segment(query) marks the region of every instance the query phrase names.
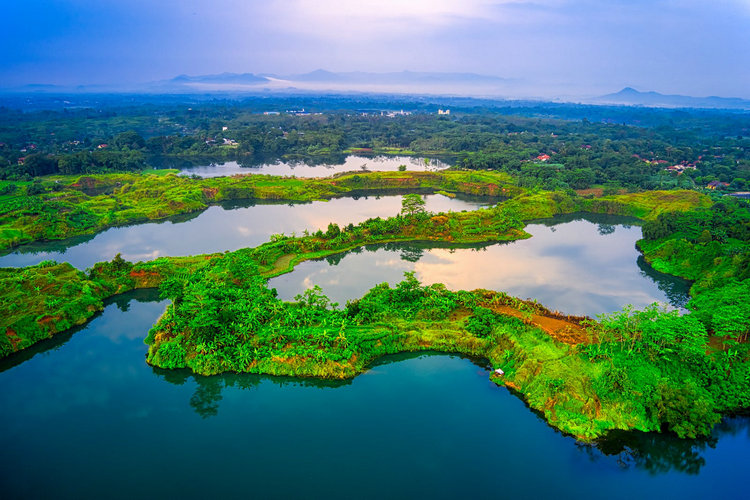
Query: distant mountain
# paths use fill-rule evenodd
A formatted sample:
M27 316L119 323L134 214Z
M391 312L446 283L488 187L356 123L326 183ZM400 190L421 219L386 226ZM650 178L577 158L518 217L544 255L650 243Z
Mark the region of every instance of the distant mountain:
M48 85L29 85L5 90L25 92L64 92L87 93L125 92L159 94L231 93L276 91L274 92L376 92L414 94L497 96L509 93L509 85L514 81L498 77L469 73L416 72L408 71L379 73L371 72L344 72L338 73L320 69L308 73L286 75L242 73L227 73L203 75L180 75L170 79L145 83L64 86Z
M619 92L594 98L592 101L598 104L614 104L635 105L653 107L694 108L739 109L750 109L750 100L712 96L706 97L698 97L679 95L667 95L652 91L646 92L641 92L630 87L626 87Z
M281 91L292 90L310 91L383 92L454 94L478 94L497 95L508 80L498 77L466 73L418 72L407 71L383 73L361 72L344 72L338 73L319 69L308 73L287 75L242 73L244 74L227 73L193 76L181 75L171 79L150 84L144 90L152 92L233 92L271 90Z
M267 78L249 73L235 74L237 73L220 73L222 74L193 76L184 75L180 75L168 81L175 84L204 83L233 84L251 84L266 83L270 82Z

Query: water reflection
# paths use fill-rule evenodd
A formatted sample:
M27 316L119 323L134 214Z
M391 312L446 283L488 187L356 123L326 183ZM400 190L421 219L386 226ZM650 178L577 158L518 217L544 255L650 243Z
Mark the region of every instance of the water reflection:
M704 438L692 440L680 439L673 435L652 433L613 431L606 438L602 439L593 446L580 445L580 449L594 462L614 460L619 467L624 469L633 468L645 470L652 475L663 474L674 471L685 474L696 475L707 462L703 454L706 448L715 448L717 437Z
M444 159L428 159L419 157L401 156L364 156L350 155L336 158L327 158L322 162L317 164L306 159L302 161L284 161L280 160L263 162L242 161L212 162L202 165L178 166L181 175L196 175L202 177L211 177L228 176L240 174L263 174L281 176L312 177L319 177L330 176L336 173L359 171L397 171L402 164L409 171L433 171L447 168L451 165Z
M189 407L203 419L219 415L220 404L223 399L222 392L226 390L236 389L241 390L254 390L264 383L271 383L280 388L285 387L337 388L352 384L352 379L342 380L331 380L311 378L284 377L265 375L226 373L213 376L204 376L196 375L186 369L182 370L168 370L152 367L151 369L156 376L171 384L181 386L186 384L195 385L195 389L189 400Z
M646 471L651 475L661 475L673 472L692 475L698 475L707 462L706 455L708 450L715 450L721 438L742 436L747 438L750 433L750 416L731 416L723 419L714 429L711 436L697 439L680 439L674 434L645 433L634 431L612 431L605 438L601 439L593 446L580 445L579 448L594 462L615 460L618 466L624 469L634 468Z
M156 311L166 306L167 301L161 300L158 289L137 289L104 300L105 311L96 313L85 324L74 327L35 344L21 351L0 359L0 373L22 364L38 355L43 356L62 349L77 333L95 330L95 335L107 337L111 342L117 342L119 338L128 341L142 341L149 330L143 330L143 324L134 323L134 316L143 317L143 313L139 311L134 314L130 314L132 303L156 305ZM112 306L122 314L112 317ZM128 317L131 321L122 321L122 317ZM144 321L149 321L147 316ZM109 310L108 314L103 313Z
M373 217L386 217L399 214L402 196L388 195L384 196L363 196L305 203L271 203L257 204L252 201L237 201L209 208L202 212L187 214L156 222L113 228L95 235L47 243L39 243L22 246L13 253L0 257L0 267L18 267L32 265L48 259L68 262L80 269L85 269L100 261L110 260L119 252L126 260L137 261L151 260L163 256L179 256L228 251L264 244L274 233L301 234L305 230L325 229L330 222L342 225L357 223ZM497 201L493 199L464 196L452 198L438 194L424 195L427 210L434 212L473 210Z
M413 271L423 283L442 283L454 290L484 288L504 291L522 298L533 298L550 308L573 314L595 315L618 310L629 303L640 309L654 302L666 302L676 307L683 305L687 297L688 284L683 280L656 272L641 260L634 243L641 237L640 226L630 226L631 218L577 215L527 225L526 230L533 238L503 244L479 245L469 248L445 248L445 244L429 245L408 243L366 247L366 249L299 264L291 273L272 279L268 285L278 290L280 297L289 300L313 285L319 285L335 302L342 303L360 297L374 285L386 281L393 285L402 279L404 271Z
M667 298L670 304L683 309L690 299L689 290L692 282L679 277L659 272L651 266L642 255L638 256L636 263L642 275L654 281L657 285L659 289Z
M593 444L575 443L576 449L592 463L625 470L631 469L642 470L653 476L676 472L681 474L698 475L706 464L706 450L715 450L720 440L726 436L747 438L750 434L750 417L746 416L725 417L716 427L710 437L695 439L681 439L670 433L649 433L615 430ZM154 374L173 385L181 386L194 384L195 388L189 399L189 407L203 419L218 417L223 398L223 392L228 390L255 391L265 383L271 383L278 387L338 388L352 385L353 380L329 380L244 374L223 374L209 377L197 376L186 370L167 370L152 368ZM431 352L417 352L396 354L381 358L371 365L369 373L378 373L380 367L431 356L458 358L467 360L480 369L482 375L489 376L486 360ZM529 415L535 415L538 420L544 421L543 416L537 412L529 411Z
M184 371L157 370L145 365L143 337L167 305L145 290L113 300L101 315L61 345L45 344L33 358L0 371L0 448L0 467L13 473L0 476L3 492L6 497L122 497L239 497L247 494L247 483L258 497L276 497L282 484L284 496L350 497L353 490L362 498L381 498L397 491L438 497L485 496L492 491L502 491L509 496L571 498L589 497L633 498L646 492L661 496L730 496L744 488L744 462L749 442L747 420L727 419L710 441L681 441L662 435L622 434L587 450L548 426L511 393L489 382L485 364L449 355L419 353L384 358L359 377L343 382L230 374L203 378ZM288 482L290 459L303 473L292 483ZM211 477L211 481L164 481L165 477ZM55 462L41 474L36 463ZM336 491L331 491L331 470L336 470ZM86 481L80 481L80 471L86 470Z

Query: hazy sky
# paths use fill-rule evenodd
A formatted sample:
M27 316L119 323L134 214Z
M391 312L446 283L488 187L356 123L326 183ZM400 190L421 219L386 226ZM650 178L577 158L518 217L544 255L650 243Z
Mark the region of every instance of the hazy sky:
M750 0L283 0L178 0L6 0L0 37L0 87L29 83L85 84L142 82L170 78L179 74L202 74L226 72L301 73L321 68L333 71L460 71L514 78L518 84L541 94L595 94L619 90L626 85L668 93L750 97Z

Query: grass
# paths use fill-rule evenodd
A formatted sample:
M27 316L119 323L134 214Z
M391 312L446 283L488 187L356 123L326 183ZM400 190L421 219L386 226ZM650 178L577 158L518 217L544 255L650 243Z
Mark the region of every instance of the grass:
M508 175L487 173L481 175L461 172L376 172L342 175L326 179L300 179L289 177L282 178L264 175L251 175L206 179L195 179L174 175L173 171L159 170L157 175L145 174L108 174L84 176L54 176L59 190L47 190L39 195L27 196L23 188L0 205L0 252L28 242L60 239L86 234L93 234L109 227L150 220L203 210L211 204L227 200L250 199L265 200L302 201L323 200L363 191L375 192L394 189L404 192L444 191L448 192L495 196L499 194L519 192ZM49 178L45 183L53 185Z
M154 169L145 169L141 171L144 175L149 175L164 176L170 174L179 174L180 170L178 169Z
M654 220L660 213L708 206L707 197L690 191L659 191L588 199L561 192L519 192L507 176L477 172L452 174L389 172L375 175L347 174L316 182L260 176L198 181L166 174L162 177L124 174L67 179L66 189L43 194L41 202L17 208L15 214L38 225L40 219L60 223L45 202L64 211L65 219L80 225L127 220L134 217L157 218L170 210L187 210L230 196L329 196L359 189L427 189L488 194L506 189L516 196L493 208L468 212L375 219L342 230L337 227L305 237L277 237L264 245L229 253L161 259L134 265L119 259L95 265L88 275L67 264L48 262L22 269L0 269L0 355L6 356L87 320L103 307L103 299L134 289L160 286L173 303L148 335L148 363L164 368L187 368L206 375L228 371L331 378L352 378L381 356L402 352L431 350L483 357L506 374L491 379L516 391L552 425L583 440L592 440L613 429L660 430L666 423L683 436L709 432L718 413L741 406L750 392L746 354L734 360L698 347L701 358L680 364L642 347L627 353L621 341L606 340L603 324L556 316L537 304L486 291L451 292L438 285L423 288L407 280L393 289L381 284L343 310L328 310L325 299L311 294L298 303L282 303L270 295L264 279L292 270L297 263L342 252L368 244L398 241L442 241L448 245L527 238L522 221L584 210L629 215ZM557 334L549 328L551 320L568 324L567 333ZM20 228L0 227L2 237L18 239ZM635 346L644 334L627 331ZM646 247L647 253L666 252L662 247ZM681 260L672 271L690 266ZM696 400L696 410L683 406ZM737 386L730 399L724 393ZM667 350L679 352L679 343ZM730 373L732 384L722 382ZM666 317L666 323L682 320Z

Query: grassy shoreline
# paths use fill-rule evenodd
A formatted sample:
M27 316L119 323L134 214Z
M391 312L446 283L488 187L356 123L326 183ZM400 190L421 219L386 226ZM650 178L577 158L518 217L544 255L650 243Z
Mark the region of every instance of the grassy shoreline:
M507 174L488 172L481 173L447 171L443 172L365 172L341 174L326 178L303 179L250 174L216 178L196 179L169 174L165 175L123 173L85 176L50 176L41 181L39 194L28 194L28 188L19 190L14 194L0 197L0 251L7 251L26 243L64 239L74 236L97 233L111 227L162 219L172 216L200 211L224 201L243 200L302 202L331 199L348 195L391 191L432 193L437 191L493 197L513 196L522 192Z
M196 179L169 174L163 175L125 173L84 176L53 176L45 178L39 185L37 194L29 194L29 185L10 195L0 196L0 253L6 253L26 243L59 240L77 236L96 234L108 228L163 219L178 215L200 212L211 206L225 201L242 200L289 202L305 202L365 194L392 193L442 193L448 195L462 194L496 198L509 198L508 208L517 211L521 221L578 211L631 215L646 220L653 219L663 210L683 210L695 206L707 206L709 198L694 191L653 191L596 198L578 196L573 193L528 191L518 187L509 175L491 171L461 171L447 170L438 172L364 172L337 174L331 177L303 179L252 174L202 179Z
M625 215L640 214L642 218L653 220L668 207L678 210L706 205L706 199L695 192L650 192L602 200L584 199L557 192L523 193L493 208L467 212L420 216L408 220L401 217L371 219L343 231L334 224L331 232L296 238L279 235L272 241L251 249L239 250L252 252L261 274L267 279L291 271L298 263L347 251L369 244L414 241L442 242L448 246L513 240L530 237L523 229L525 221L581 211L585 208ZM0 295L1 329L5 330L5 338L1 338L3 356L29 346L39 340L84 322L103 307L103 300L115 294L137 288L158 287L161 282L176 273L194 271L211 259L225 254L212 254L203 256L167 257L134 265L120 260L96 264L89 276L67 264L47 263L20 269L0 269L0 278L5 292ZM60 313L54 308L63 303L67 305ZM17 304L31 305L22 310Z
M298 263L370 244L400 241L436 241L451 245L525 238L524 221L580 211L636 215L645 220L644 233L652 237L674 212L701 219L711 201L694 192L651 192L590 199L557 192L524 193L492 208L468 212L372 219L343 229L331 223L327 231L304 237L277 236L261 246L226 253L161 259L133 264L119 259L95 265L88 276L68 264L46 263L22 269L0 269L4 291L0 305L5 329L3 356L84 322L103 308L103 301L128 290L157 287L173 302L148 334L148 364L165 369L186 368L205 376L229 371L342 379L356 376L385 354L431 350L480 357L505 373L490 376L494 382L512 389L553 426L587 442L615 429L672 430L683 438L707 434L722 413L750 406L750 366L747 345L717 337L716 322L704 321L706 304L700 301L703 294L725 289L704 285L695 298L697 312L683 316L651 308L644 311L628 310L593 321L551 313L536 303L522 301L495 291L451 292L441 285L422 286L411 276L394 288L380 284L344 309L330 309L328 299L314 289L290 303L277 300L266 287L266 278L291 271ZM654 246L640 245L648 259L673 236L666 235ZM717 311L729 311L734 303L720 302ZM684 262L671 268L673 274L683 273ZM735 275L742 269L734 255ZM715 249L710 242L699 243Z

